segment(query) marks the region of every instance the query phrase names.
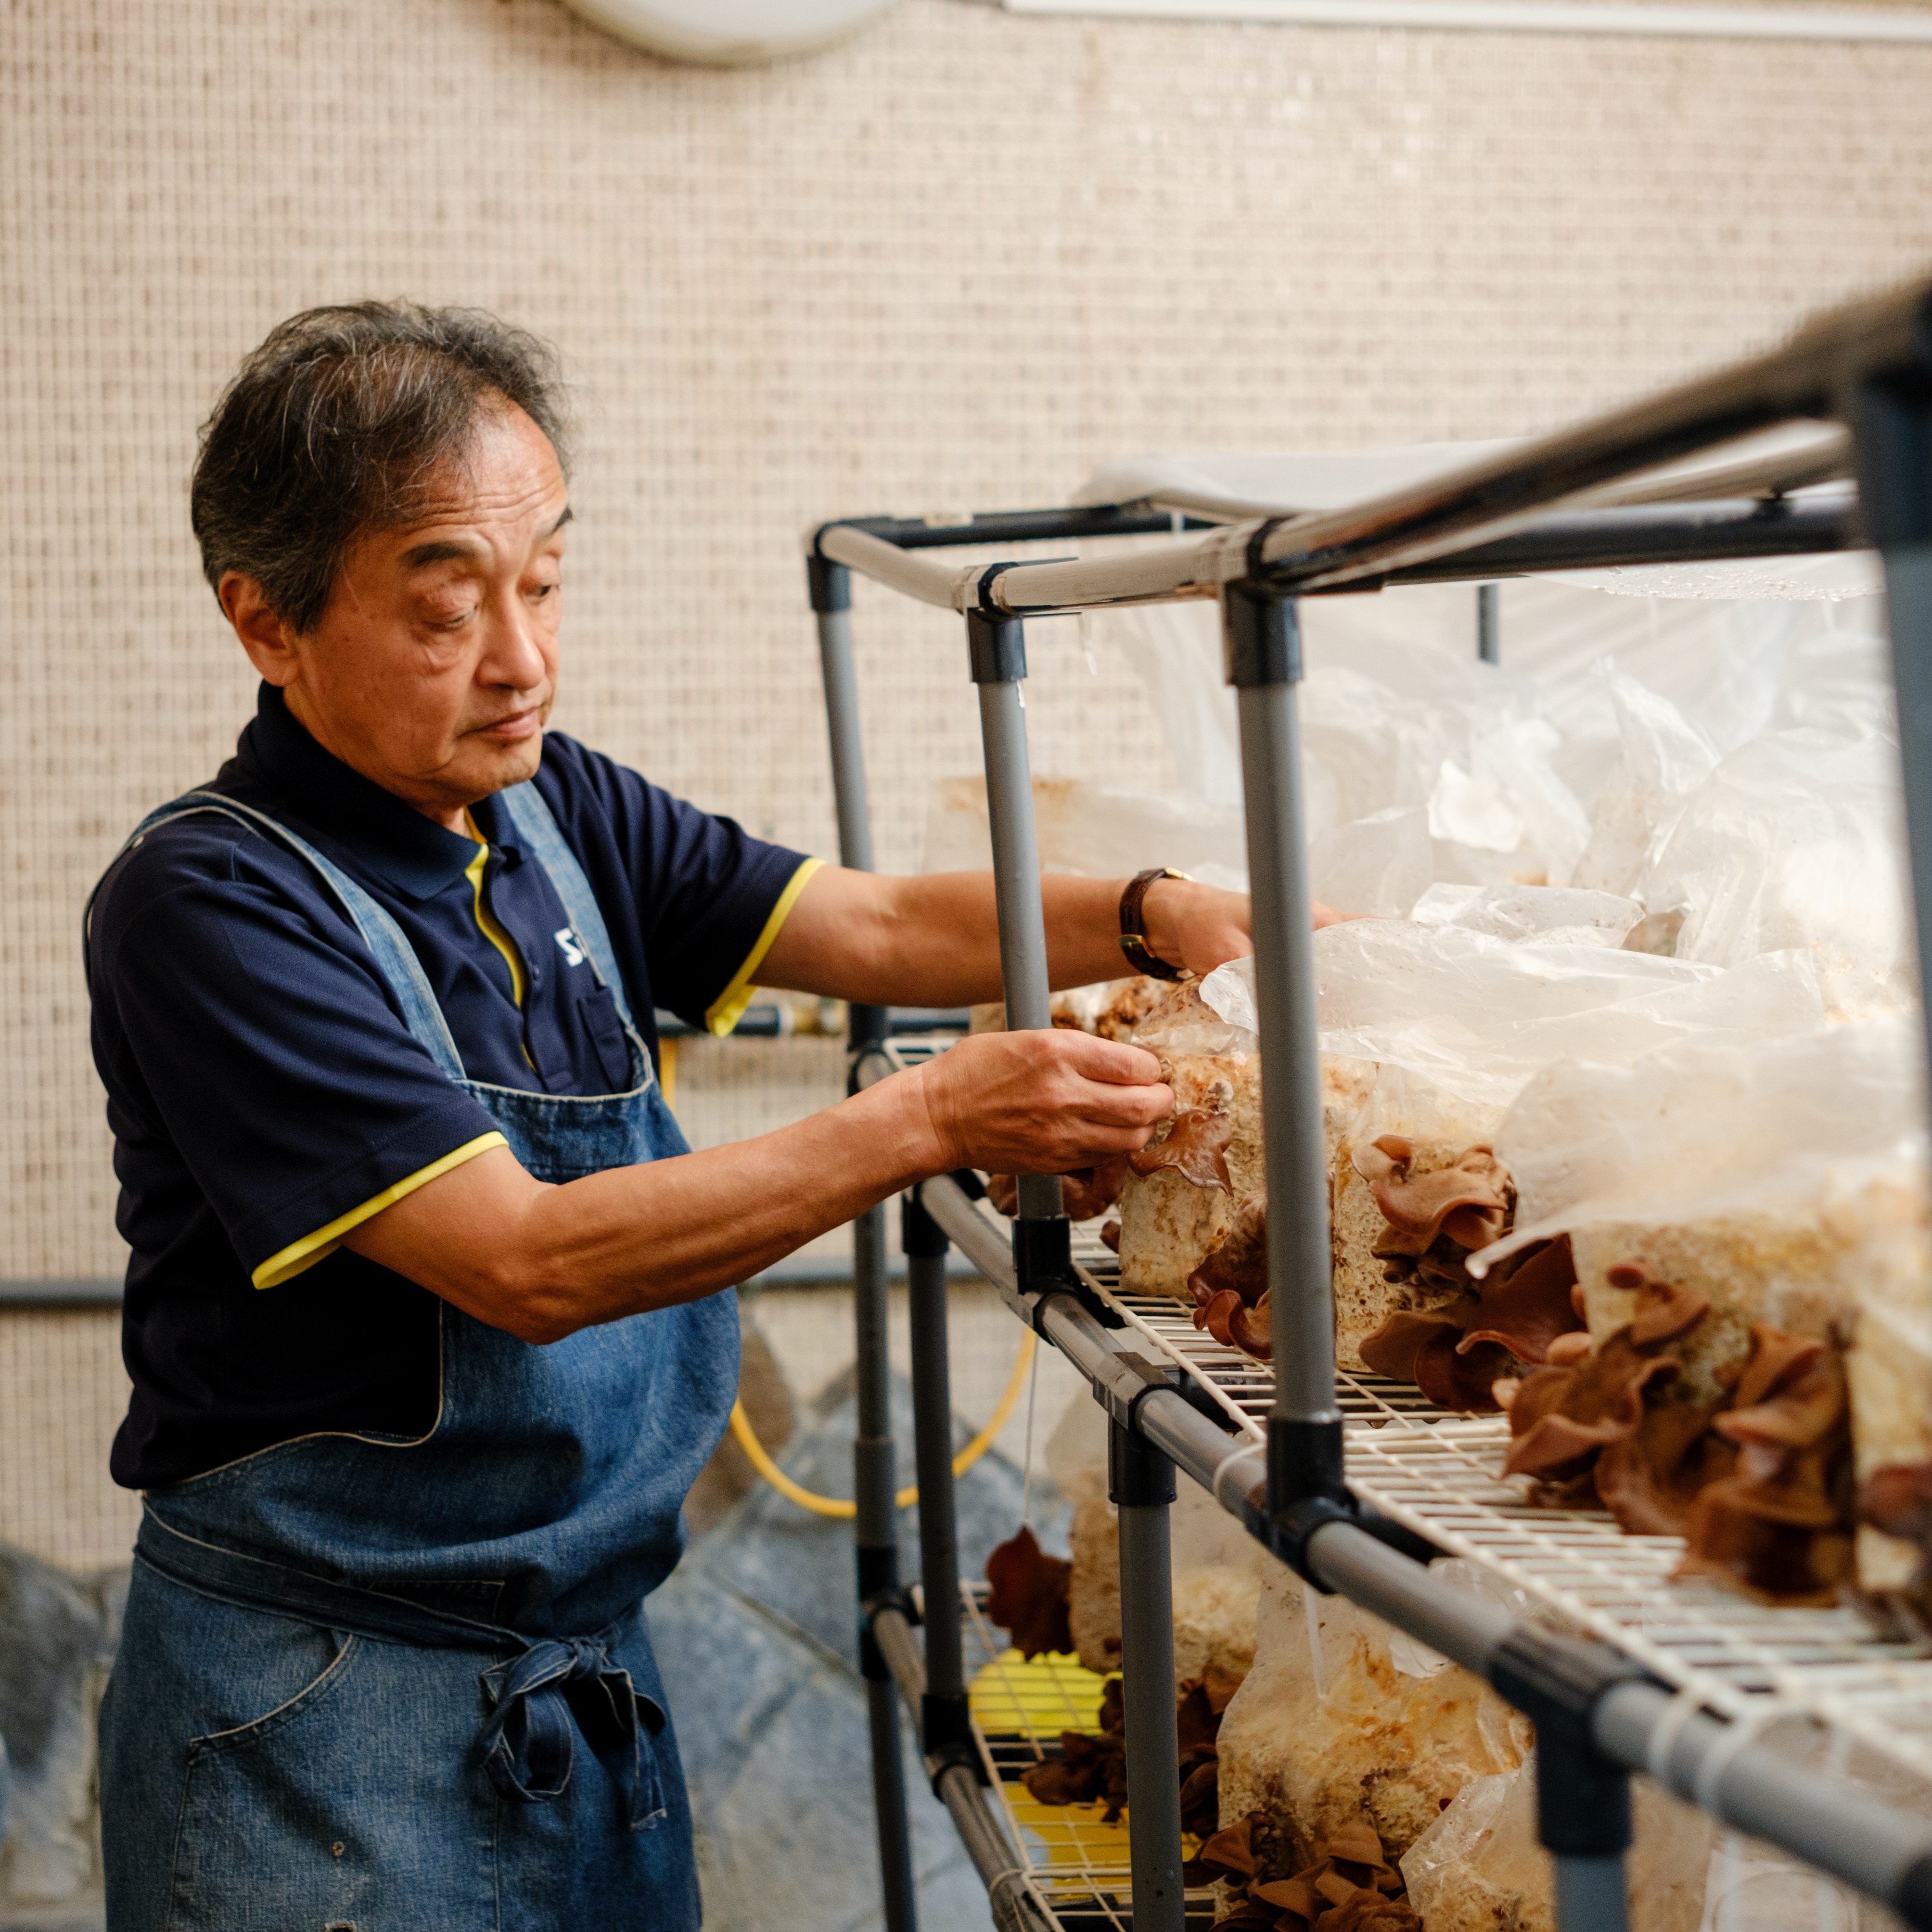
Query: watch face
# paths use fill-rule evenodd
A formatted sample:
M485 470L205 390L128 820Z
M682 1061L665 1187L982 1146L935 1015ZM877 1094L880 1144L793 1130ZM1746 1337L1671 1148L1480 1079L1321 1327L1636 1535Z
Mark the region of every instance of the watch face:
M838 40L886 10L892 0L567 0L575 11L619 38L672 58L717 65L754 64L812 52Z

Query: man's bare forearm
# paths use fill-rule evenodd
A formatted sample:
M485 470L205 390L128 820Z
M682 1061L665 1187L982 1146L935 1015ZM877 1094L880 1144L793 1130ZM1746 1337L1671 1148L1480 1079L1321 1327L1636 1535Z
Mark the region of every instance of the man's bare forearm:
M344 1245L434 1292L467 1312L530 1342L553 1341L580 1328L700 1298L748 1276L913 1182L962 1165L1001 1172L1060 1172L1141 1147L1174 1103L1152 1053L1072 1032L1045 1030L981 1035L791 1126L734 1145L599 1173L558 1186L536 1180L506 1148L494 1148L436 1178L350 1232Z
M993 876L984 872L896 878L827 869L812 879L759 970L761 982L874 1004L944 1006L997 1000L1003 997ZM1050 984L1058 989L1121 976L1130 970L1119 948L1119 901L1126 881L1046 874L1041 884ZM1199 898L1205 888L1157 885L1146 899L1148 938L1157 955L1178 963L1185 950L1178 926L1190 892ZM1234 895L1210 895L1234 903Z
M943 1156L908 1083L895 1078L795 1124L745 1142L640 1166L616 1168L558 1186L538 1183L502 1148L478 1156L356 1230L345 1243L483 1319L532 1342L553 1341L578 1328L698 1298L742 1280L936 1169Z

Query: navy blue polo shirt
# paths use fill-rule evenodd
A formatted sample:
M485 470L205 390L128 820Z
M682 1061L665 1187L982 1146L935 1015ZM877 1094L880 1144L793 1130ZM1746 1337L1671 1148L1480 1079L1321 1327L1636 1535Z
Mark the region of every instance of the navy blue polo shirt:
M106 1090L121 1192L117 1224L130 1246L123 1348L134 1392L110 1459L115 1480L131 1487L161 1486L304 1433L339 1430L410 1439L432 1426L438 1406L437 1301L428 1291L339 1245L357 1223L502 1138L479 1102L448 1080L412 1035L358 932L314 868L281 842L224 816L206 814L166 824L116 859L100 884L87 942L94 1058ZM615 1002L598 986L548 878L491 800L473 809L474 839L446 830L323 751L267 685L236 754L207 788L277 818L346 871L395 919L419 958L471 1078L526 1090L588 1095L622 1090L630 1069ZM549 734L536 782L598 900L634 1018L655 1056L654 1006L728 1032L750 998L752 974L816 862L686 803L563 735Z

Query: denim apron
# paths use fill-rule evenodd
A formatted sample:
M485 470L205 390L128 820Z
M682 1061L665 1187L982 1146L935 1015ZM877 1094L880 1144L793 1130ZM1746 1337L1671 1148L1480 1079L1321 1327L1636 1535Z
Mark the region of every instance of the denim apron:
M700 1920L688 1808L641 1604L679 1559L684 1496L722 1436L736 1387L739 1334L732 1298L721 1295L588 1328L540 1348L440 1304L440 1409L422 1438L317 1432L146 1495L124 1634L101 1715L102 1793L110 1932L686 1932ZM687 1151L632 1018L600 909L542 796L528 783L499 795L525 850L548 874L594 971L615 999L630 1045L632 1085L622 1094L585 1098L527 1092L470 1081L419 962L394 920L334 864L275 819L219 794L192 792L148 817L134 837L189 814L221 813L295 850L320 874L360 932L414 1036L452 1081L479 1100L529 1172L553 1184Z

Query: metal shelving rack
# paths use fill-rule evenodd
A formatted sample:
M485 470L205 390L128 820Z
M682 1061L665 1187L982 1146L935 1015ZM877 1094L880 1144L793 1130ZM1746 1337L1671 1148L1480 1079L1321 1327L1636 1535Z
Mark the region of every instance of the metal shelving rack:
M997 1924L1032 1932L1072 1923L1175 1932L1190 1922L1177 1801L1167 1508L1181 1469L1317 1589L1340 1592L1482 1677L1537 1722L1540 1834L1554 1858L1563 1932L1622 1932L1633 1770L1932 1929L1932 1804L1898 1805L1872 1786L1932 1779L1932 1648L1882 1635L1855 1610L1771 1610L1671 1576L1676 1543L1625 1534L1602 1514L1533 1510L1499 1476L1502 1424L1432 1412L1414 1391L1336 1370L1295 708L1298 598L1425 581L1490 582L1525 572L1876 548L1885 561L1922 975L1932 968L1932 282L1824 314L1777 351L1456 473L1337 512L1203 520L1198 502L1006 514L936 524L879 518L825 524L809 544L844 862L869 868L872 856L849 620L851 571L961 616L981 714L1009 1024L1048 1025L1048 984L1023 704L1026 617L1181 598L1217 598L1238 710L1252 892L1270 1232L1274 1374L1195 1332L1178 1305L1123 1295L1098 1244L1076 1244L1054 1177L1021 1177L1017 1220L999 1222L965 1174L927 1181L906 1202L922 1579L914 1592L897 1575L886 1390L883 1216L857 1224L857 1571L887 1925L916 1924L895 1693L918 1721L926 1771L985 1881ZM944 1269L953 1244L1082 1374L1110 1417L1110 1492L1120 1509L1130 1879L1089 1856L1071 1893L1017 1815L1007 1772L1039 1739L974 1720L966 1674L967 1637L987 1642L970 1588L961 1594L952 1498ZM1839 423L1846 434L1826 454L1748 456L1689 481L1666 466L1800 418ZM950 548L1112 536L1150 538L1122 554L962 566L927 554ZM866 1085L944 1044L890 1036L884 1013L854 1010L852 1082ZM1520 1618L1426 1571L1436 1553L1468 1556L1518 1585L1545 1614ZM1790 493L1846 474L1857 490Z

